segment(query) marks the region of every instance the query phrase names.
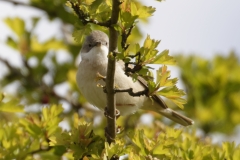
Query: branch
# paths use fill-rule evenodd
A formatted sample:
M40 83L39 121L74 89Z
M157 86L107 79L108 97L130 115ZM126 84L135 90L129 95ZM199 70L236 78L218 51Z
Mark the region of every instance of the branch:
M144 95L148 96L148 88L145 88L143 91L133 92L133 88L128 88L130 89L115 89L116 94L118 92L126 92L130 95L134 97L139 97Z
M107 101L107 111L110 117L114 117L114 119L107 117L107 127L106 129L107 141L109 144L113 142L115 142L116 132L116 100L115 96L114 83L115 67L116 59L114 55L113 57L113 53L117 51L117 46L118 34L116 30L114 29L113 25L117 24L119 16L120 8L119 4L120 5L121 4L120 0L112 0L112 10L111 21L111 25L109 28L110 38L109 43L110 41L109 48L109 52L108 61L106 81Z
M73 9L77 15L80 20L81 20L84 25L88 24L86 23L91 23L101 26L110 27L111 23L111 19L105 22L99 22L96 20L92 20L94 19L86 20L88 19L88 15L83 12L79 7L79 3L73 3L72 1L68 1L71 3Z
M124 33L123 31L122 36L121 46L125 51L129 46L129 44L126 44L127 40L128 36L129 37L134 26L133 24L129 29L124 30Z

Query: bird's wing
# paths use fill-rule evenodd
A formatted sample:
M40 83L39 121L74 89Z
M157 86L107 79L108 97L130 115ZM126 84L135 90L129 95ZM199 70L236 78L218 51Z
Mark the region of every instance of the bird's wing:
M184 126L186 126L194 124L194 121L176 112L169 108L160 96L155 94L150 97L159 105L153 105L150 103L148 104L153 106L145 106L141 109L152 110L153 110L174 121ZM148 88L147 82L143 77L139 76L138 75L138 79L137 77L139 83L146 88ZM125 71L125 66L123 61L118 61L118 62ZM150 99L149 101L151 101Z

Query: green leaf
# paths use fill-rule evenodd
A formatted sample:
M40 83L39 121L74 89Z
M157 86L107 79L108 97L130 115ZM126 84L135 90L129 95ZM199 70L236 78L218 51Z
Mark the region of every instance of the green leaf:
M152 151L154 144L154 142L152 141L144 135L144 131L142 130L138 130L135 134L134 138L133 139L134 144L137 146L139 147L137 148L141 151L139 153L142 155L146 156L147 155Z
M240 76L239 72L240 68L239 57L238 59L237 53L231 52L228 56L224 56L218 55L210 59L206 59L196 56L177 56L176 59L180 68L182 80L185 85L188 92L188 102L185 106L186 112L190 114L198 120L201 128L207 133L211 132L215 132L232 133L236 125L240 124L240 119L238 115L240 115L240 111L239 107L240 101L239 95L240 85ZM216 123L216 119L218 119L218 123Z
M142 20L146 20L148 17L153 16L151 15L155 12L155 8L154 8L151 6L144 6L138 2L131 2L130 5L131 10L130 8L131 15L136 16L140 19Z
M133 25L135 21L138 17L139 16L134 16L130 14L132 13L126 12L120 12L120 17L119 17L121 21L122 27L125 29L129 28Z
M159 144L158 142L154 148L153 153L155 155L168 155L169 153L169 149L166 148L163 143L159 142Z
M31 114L32 115L27 115L25 118L20 120L20 121L21 126L23 126L27 132L31 135L36 138L40 136L43 133L41 127L41 123L39 117L37 115Z
M18 49L18 45L16 41L15 43L15 40L13 38L9 37L8 36L7 42L6 42L8 46L12 47L14 49Z
M167 70L167 66L163 65L165 66L163 66L156 71L157 72L156 76L157 80L156 83L160 85L160 87L168 87L176 85L176 84L178 80L177 78L170 79L170 71Z
M163 51L154 58L153 63L154 64L161 64L170 65L174 65L176 64L176 60L171 56L169 56L169 50L165 50Z
M19 39L25 32L25 22L21 19L18 17L16 18L8 18L4 19L4 21L12 30L18 37Z
M156 86L155 82L149 80L148 82L147 80L148 83L149 95L151 95L155 93L155 92L158 88L156 90L157 84Z
M83 42L85 38L85 36L90 34L92 30L91 31L91 27L88 23L87 25L83 26L78 25L76 29L74 30L73 34L74 40L78 43L83 43Z
M122 145L111 143L109 146L108 142L105 142L105 152L106 156L110 158L114 155L120 155L122 153L124 145L123 147L123 145L121 146Z
M41 145L38 139L34 139L31 143L29 149L30 152L36 151L40 149L40 145Z
M85 4L87 5L91 5L95 0L85 0Z
M90 123L85 122L83 119L79 119L78 115L74 113L73 127L71 131L69 132L64 131L63 133L55 132L50 138L50 146L65 146L67 150L68 149L71 149L74 158L77 159L83 158L85 156L90 155L94 155L94 157L100 157L101 154L104 148L104 139L97 135L95 135L92 129L92 124ZM116 151L115 148L114 151ZM114 147L117 148L119 147Z
M235 148L235 144L233 141L232 143L228 142L223 142L222 145L222 147L225 152L225 157L228 159L233 159L233 157L232 157L234 153Z
M141 19L145 19L153 15L153 13L157 10L155 8L151 6L147 7L148 6L144 6L138 9L139 17Z
M141 61L145 64L152 64L153 61L158 52L158 50L156 49L160 42L161 41L157 41L153 39L152 40L148 34L146 38L147 39L145 39L143 47L141 47L139 51L141 55Z
M70 143L70 141L71 133L66 132L66 131L62 133L61 134L61 130L60 132L56 132L54 135L50 136L49 141L50 139L49 146L63 146L67 147Z
M181 97L185 95L184 91L179 89L175 86L170 86L172 87L166 87L158 91L157 94L158 94L167 98L171 100L178 106L182 109L185 107L182 105L186 103L186 100L182 98Z
M19 101L17 100L11 100L5 103L4 102L0 102L0 112L24 112L24 106L20 105L19 106Z
M62 49L65 50L67 49L65 44L61 41L57 40L53 38L43 43L40 43L37 38L38 37L33 37L31 40L31 47L30 45L32 53L33 54L38 54L45 53L50 50L58 50Z
M58 132L59 127L58 125L62 120L59 115L63 112L63 109L61 105L53 105L49 107L45 107L42 109L43 119L44 122L49 122L44 124L46 125L44 126L47 131L47 135L49 136L56 132L57 130Z

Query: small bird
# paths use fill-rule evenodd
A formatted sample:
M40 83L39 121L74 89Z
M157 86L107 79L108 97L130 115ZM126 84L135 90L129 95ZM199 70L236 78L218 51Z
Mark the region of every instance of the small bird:
M101 110L104 110L107 104L106 99L106 95L103 90L98 84L105 86L105 83L103 79L97 80L97 73L106 77L108 61L109 41L108 35L99 30L95 30L88 36L86 38L82 46L80 53L81 57L81 61L79 65L76 77L77 85L81 92L88 102L97 107ZM122 116L127 115L134 113L139 109L154 111L161 114L166 117L184 126L192 125L194 122L190 119L178 113L167 107L167 106L160 96L156 95L152 95L152 99L146 96L135 97L131 96L126 92L116 92L116 107ZM126 75L124 69L124 63L121 61L117 61L116 64L114 81L116 86L120 89L127 89L132 88L133 92L137 92L142 91L147 87L144 79L140 77L138 81L134 82L131 77Z

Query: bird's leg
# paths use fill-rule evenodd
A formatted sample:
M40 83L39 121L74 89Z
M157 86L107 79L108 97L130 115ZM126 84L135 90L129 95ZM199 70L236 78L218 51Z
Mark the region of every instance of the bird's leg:
M106 78L107 77L102 75L98 72L97 71L96 80L96 81L103 80L105 83Z
M110 119L114 119L115 117L111 117L108 113L108 111L107 107L105 107L104 112L104 116L110 118ZM120 111L116 109L116 119L118 119L120 116Z

